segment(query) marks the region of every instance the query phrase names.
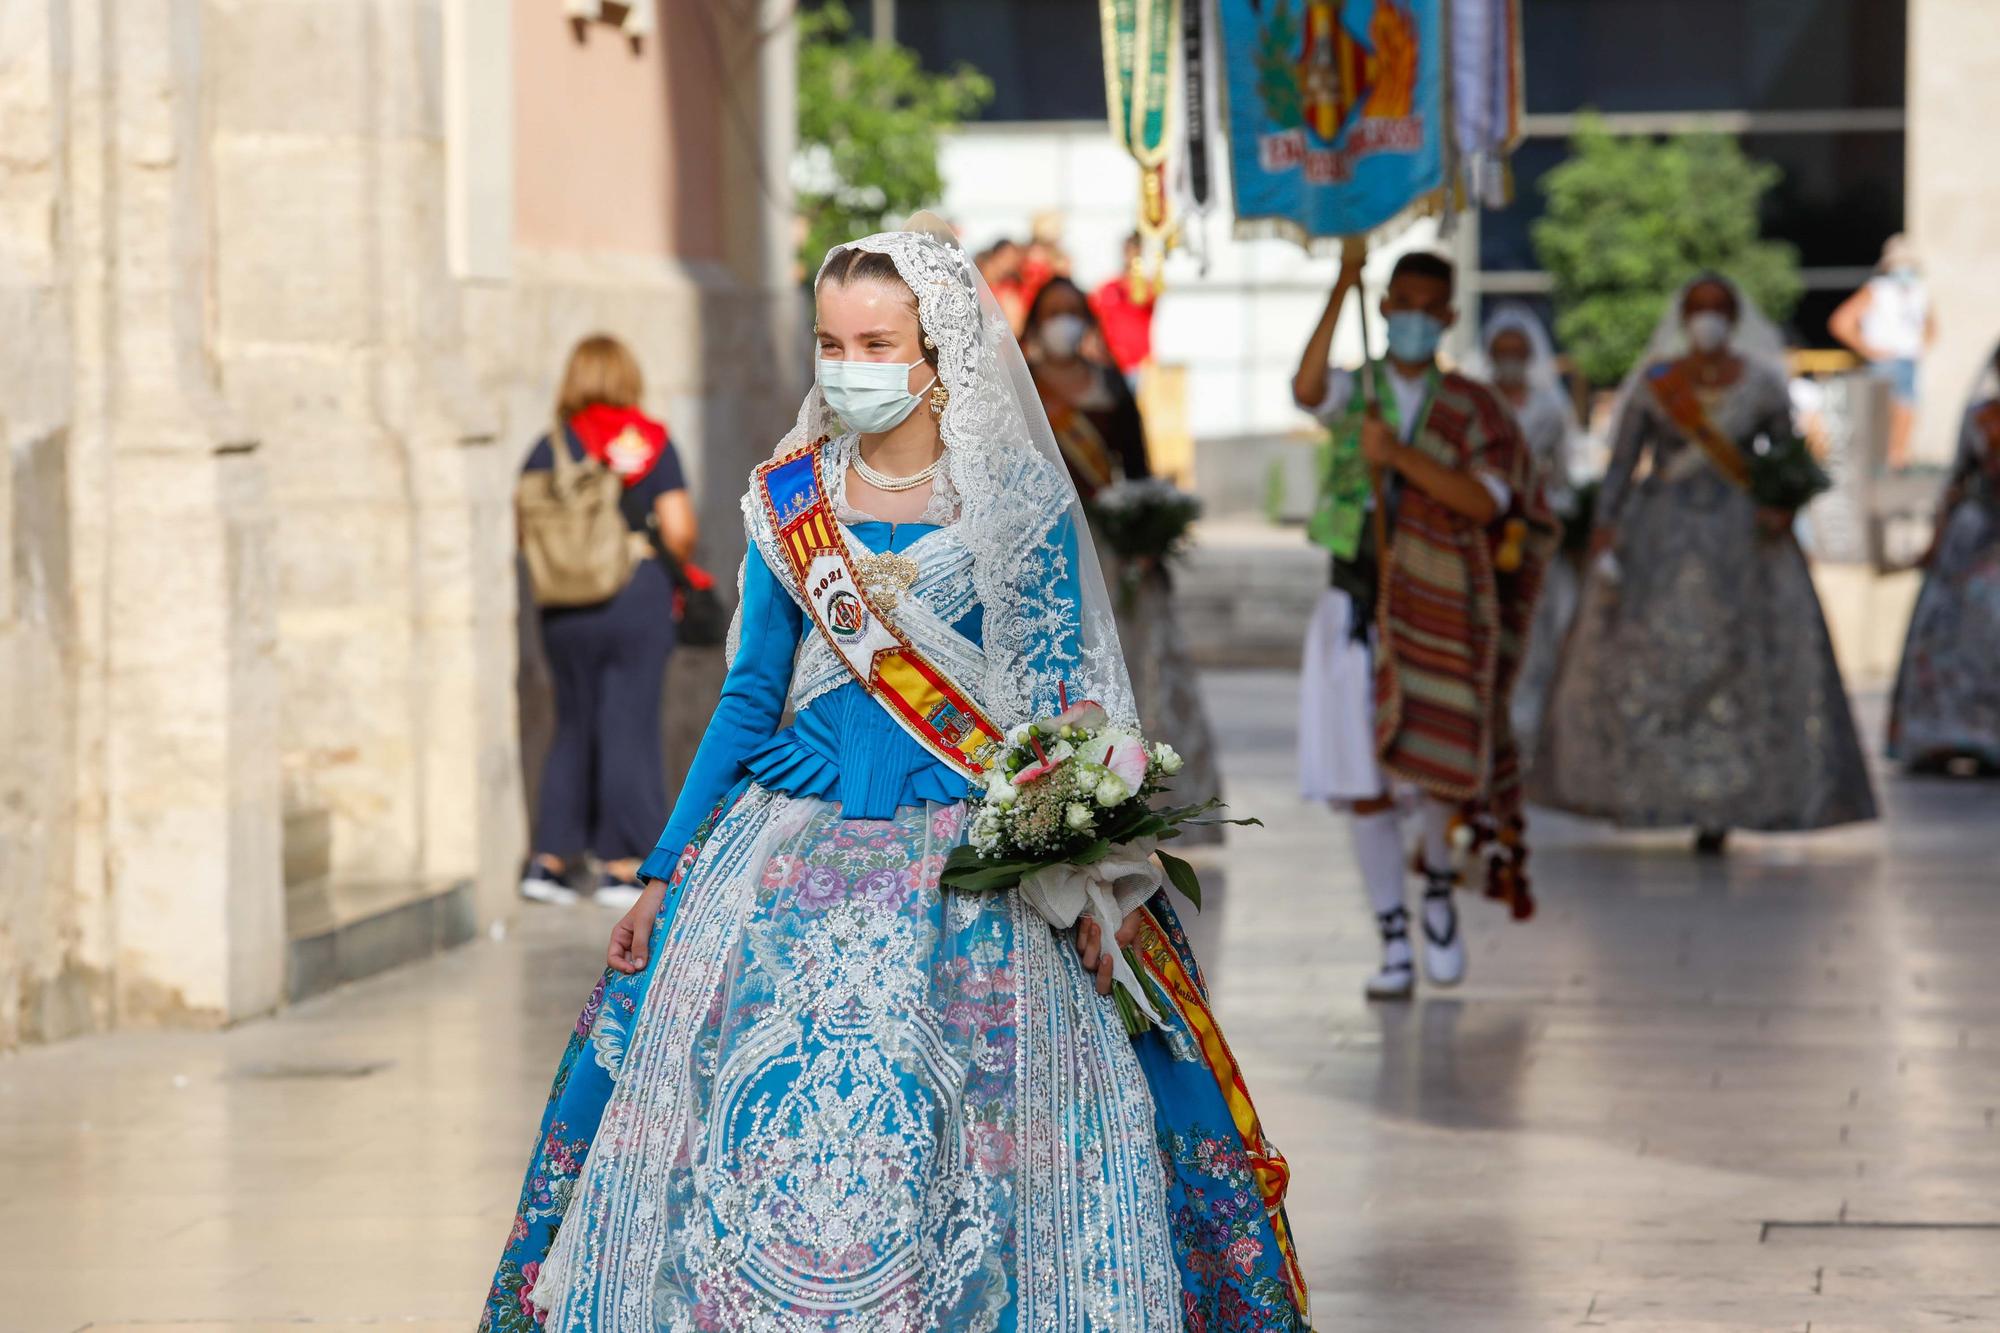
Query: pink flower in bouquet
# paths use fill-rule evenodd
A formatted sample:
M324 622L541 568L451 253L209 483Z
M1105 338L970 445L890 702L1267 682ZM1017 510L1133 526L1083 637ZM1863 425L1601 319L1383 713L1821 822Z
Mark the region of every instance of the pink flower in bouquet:
M1062 766L1065 760L1046 757L1028 765L1015 774L1012 780L1014 786L1019 787L1027 785L1053 772Z
M1100 762L1127 785L1134 792L1138 791L1146 776L1149 760L1144 744L1137 737L1121 736L1117 738L1098 742L1105 750Z
M1052 741L1046 748L1034 734L1030 733L1028 743L1036 755L1036 761L1027 765L1013 776L1010 784L1016 788L1023 787L1059 769L1073 753L1073 747L1066 741Z
M1091 731L1103 726L1108 722L1108 714L1102 706L1093 701L1083 700L1069 706L1053 720L1053 726L1058 729L1064 726L1070 726L1085 731Z

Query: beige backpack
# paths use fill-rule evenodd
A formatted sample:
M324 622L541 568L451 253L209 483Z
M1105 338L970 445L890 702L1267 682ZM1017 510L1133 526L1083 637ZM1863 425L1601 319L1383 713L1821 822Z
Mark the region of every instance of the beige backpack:
M564 422L557 417L550 436L552 467L524 473L517 483L516 504L520 538L536 603L541 607L562 608L599 604L614 598L628 582L640 554L621 508L624 486L619 476L593 457L573 458Z

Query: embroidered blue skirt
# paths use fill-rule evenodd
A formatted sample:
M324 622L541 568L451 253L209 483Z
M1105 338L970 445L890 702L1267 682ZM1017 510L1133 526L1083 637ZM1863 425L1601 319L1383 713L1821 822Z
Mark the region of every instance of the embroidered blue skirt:
M938 887L945 854L963 838L962 804L904 806L892 820L847 820L826 800L780 796L753 785L707 825L682 856L642 973L599 980L562 1055L480 1327L498 1333L550 1330L1194 1330L1211 1333L1306 1329L1305 1297L1282 1214L1284 1163L1264 1142L1176 919L1156 898L1137 954L1168 1026L1129 1039L1110 1000L1096 995L1071 946L1009 893L965 894Z

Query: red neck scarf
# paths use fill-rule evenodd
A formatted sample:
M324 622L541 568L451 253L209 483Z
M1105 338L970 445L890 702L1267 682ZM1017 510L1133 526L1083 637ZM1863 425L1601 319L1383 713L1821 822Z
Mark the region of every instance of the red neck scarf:
M668 445L667 427L633 408L594 404L569 419L569 427L580 439L586 452L616 474L628 487L647 475L658 462Z

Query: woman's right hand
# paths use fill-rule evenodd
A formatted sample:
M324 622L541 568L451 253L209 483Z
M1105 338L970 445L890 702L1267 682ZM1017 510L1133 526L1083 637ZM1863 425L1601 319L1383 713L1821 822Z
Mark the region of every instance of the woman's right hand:
M607 964L613 970L625 975L634 975L647 965L650 936L666 892L666 884L658 879L649 882L641 897L613 927L607 951Z

